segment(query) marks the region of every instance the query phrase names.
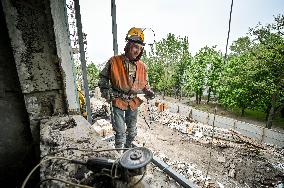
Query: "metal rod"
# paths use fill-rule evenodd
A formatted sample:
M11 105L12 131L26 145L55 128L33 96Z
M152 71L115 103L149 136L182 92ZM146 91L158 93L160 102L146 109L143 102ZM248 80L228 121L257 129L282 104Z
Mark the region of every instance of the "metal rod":
M181 185L186 188L197 188L197 186L191 182L186 179L186 178L175 171L169 166L161 160L154 156L152 160L153 163L175 180Z
M111 10L112 22L112 26L113 42L113 47L114 55L118 55L118 51L117 36L117 31L116 16L116 7L115 0L111 0Z
M74 0L75 9L76 27L77 25L78 38L80 54L80 58L82 71L83 79L84 91L86 103L87 119L90 124L92 122L91 117L91 112L90 103L89 92L87 76L86 62L85 55L84 45L83 38L82 25L81 20L80 7L79 0Z

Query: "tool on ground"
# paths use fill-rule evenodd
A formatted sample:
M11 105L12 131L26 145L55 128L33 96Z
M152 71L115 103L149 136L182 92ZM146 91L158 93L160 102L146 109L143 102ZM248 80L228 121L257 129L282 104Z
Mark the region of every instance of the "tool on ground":
M144 187L145 182L142 182L143 177L145 176L147 164L152 160L153 156L152 152L148 149L144 147L136 147L126 151L120 158L116 160L112 160L107 158L96 158L88 159L86 162L73 160L72 162L78 164L85 165L89 170L93 171L95 176L97 177L94 183L96 187L112 187L116 188L129 187L134 187L139 185L139 187ZM141 179L136 177L142 175Z

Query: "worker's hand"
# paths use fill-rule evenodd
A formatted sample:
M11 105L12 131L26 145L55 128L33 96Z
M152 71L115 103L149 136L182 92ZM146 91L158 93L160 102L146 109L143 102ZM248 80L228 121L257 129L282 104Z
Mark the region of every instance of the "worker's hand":
M151 100L155 98L155 94L151 89L145 88L143 90L144 95L145 93L145 98L149 100Z

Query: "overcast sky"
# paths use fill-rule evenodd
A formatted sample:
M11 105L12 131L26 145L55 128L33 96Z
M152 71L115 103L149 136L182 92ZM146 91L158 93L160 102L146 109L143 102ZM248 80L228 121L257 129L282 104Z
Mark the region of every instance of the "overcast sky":
M156 41L166 37L169 32L181 37L188 36L190 52L194 53L206 45L210 46L217 45L217 49L224 52L227 34L230 8L231 0L142 0L138 1L128 0L116 0L118 47L118 52L122 54L125 43L125 37L128 30L132 27L150 28L154 30L156 37ZM88 54L89 60L95 63L101 63L108 60L113 54L111 6L111 0L80 0L83 30L87 34L88 46ZM260 22L264 24L273 22L273 15L284 14L284 0L234 0L230 38L230 43L240 37L245 35L248 31L249 27L254 27ZM150 29L146 31L145 38L146 42L150 43L153 42L153 35Z

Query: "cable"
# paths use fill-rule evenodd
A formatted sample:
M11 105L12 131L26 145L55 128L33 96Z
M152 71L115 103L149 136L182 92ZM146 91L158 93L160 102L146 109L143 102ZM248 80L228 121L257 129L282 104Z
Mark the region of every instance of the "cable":
M147 27L145 28L141 28L143 32L147 29L151 30L153 32L153 36L154 40L153 38L153 43L148 43L149 46L150 44L150 46L154 44L156 41L155 40L156 34L155 36L155 32L152 28L148 27L150 28Z
M151 121L150 118L151 120L150 113L150 109L149 104L150 106L148 99L147 100L147 107L146 111L148 112L149 122L149 123L147 121L145 115L142 115L144 120L147 125L150 130L151 128L149 124L150 123L151 125ZM145 112L145 114L146 114L146 113Z
M208 176L209 170L211 166L212 151L213 147L213 142L215 130L215 120L217 109L217 107L215 107L214 112L214 116L212 126L212 133L210 145L210 150L209 159L208 166L206 172L205 180L203 185L204 185L206 180Z
M122 150L127 150L130 148L116 148L106 149L96 150L86 149L82 149L71 147L70 148L66 148L58 150L59 151L52 152L43 156L42 159L50 155L53 155L63 151L70 150L86 151L90 152L94 152L98 153L107 151Z
M145 176L146 172L146 168L145 166L145 171L143 173L141 178L136 182L133 184L127 186L131 187L129 188L134 187L139 183L140 183Z
M118 165L117 165L119 161L120 158L119 158L117 159L116 159L114 163L112 165L111 172L110 170L111 176L111 178L114 179L118 176L115 175L117 175L117 171ZM115 170L114 170L114 166L115 166ZM114 172L114 176L113 174L113 170Z
M226 45L225 58L225 62L227 59L227 52L229 39L230 35L231 21L232 12L233 4L233 0L231 2L230 14L229 21L229 26L227 36Z
M40 184L46 181L55 181L53 180L58 181L59 181L64 183L78 187L85 188L94 188L90 186L77 184L69 181L56 178L47 178L45 179L41 181L40 180Z
M68 158L62 157L50 157L50 158L43 160L40 161L30 172L25 179L21 187L22 188L24 188L28 180L33 173L39 166L45 162L46 162L53 159L59 159L71 161L73 160Z
M206 173L205 180L203 184L203 186L204 186L209 173L209 170L211 166L212 151L213 147L213 142L215 130L215 118L217 110L217 103L214 110L214 117L212 127L212 135L210 144L210 148L209 159L208 165ZM228 31L226 42L226 49L224 59L224 64L226 63L227 59L227 52L229 39L230 35L231 21L233 5L233 0L231 2L230 11L229 22L229 26Z

